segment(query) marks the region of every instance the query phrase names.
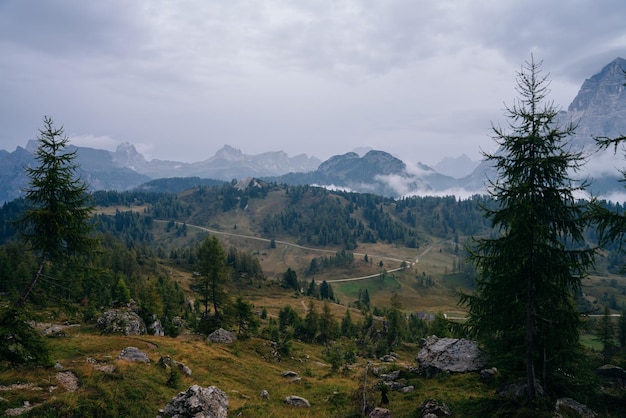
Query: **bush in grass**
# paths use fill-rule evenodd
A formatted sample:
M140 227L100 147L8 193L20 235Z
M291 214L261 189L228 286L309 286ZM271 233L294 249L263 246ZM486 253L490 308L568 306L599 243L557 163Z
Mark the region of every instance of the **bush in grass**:
M28 316L26 312L23 308L17 308L12 307L4 308L0 313L0 361L7 362L10 366L15 367L28 364L37 365L50 365L49 351L46 343L43 337L28 322Z
M176 367L172 367L170 372L170 376L166 382L166 386L172 388L177 389L180 385L182 380L181 377L180 373L177 369Z

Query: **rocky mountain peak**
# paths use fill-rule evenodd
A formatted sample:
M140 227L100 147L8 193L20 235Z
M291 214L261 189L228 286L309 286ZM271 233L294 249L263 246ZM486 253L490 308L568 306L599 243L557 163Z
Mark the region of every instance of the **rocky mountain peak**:
M579 92L568 108L568 112L590 112L597 114L626 109L626 91L624 85L626 81L625 75L626 67L626 60L622 58L617 58L605 66L600 72L585 80Z
M405 163L399 159L384 151L373 150L365 154L362 158L365 164L377 167L380 171L380 174L395 174L404 173L406 169Z
M240 161L246 158L245 157L241 150L235 148L229 145L224 145L221 149L216 152L214 158L218 158L223 159L229 161Z
M593 138L598 136L615 137L626 133L626 88L624 84L626 80L626 60L622 58L616 58L598 73L584 81L577 95L568 108L568 112L562 112L559 116L562 122L572 122L577 125L576 134L572 142L575 147L581 149L588 148L593 150L594 144Z
M116 151L112 153L112 158L115 165L122 167L127 167L135 169L142 166L146 164L144 156L137 151L134 145L128 142L117 145Z
M344 166L352 161L358 160L360 158L358 154L354 152L350 152L342 155L337 155L333 156L318 166L318 170L322 173L326 173L331 172L337 168Z
M34 153L37 149L39 144L38 141L39 140L31 139L27 142L25 149L27 151L31 153Z

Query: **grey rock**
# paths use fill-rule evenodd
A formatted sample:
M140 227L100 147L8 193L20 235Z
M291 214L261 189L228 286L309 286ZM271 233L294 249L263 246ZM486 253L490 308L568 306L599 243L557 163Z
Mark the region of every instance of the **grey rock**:
M233 343L237 339L235 333L226 330L220 327L219 329L210 334L209 334L208 338L211 342L216 343L223 343L228 344Z
M598 414L591 410L587 406L576 401L570 398L561 398L557 400L555 405L556 413L555 417L563 417L561 416L569 417L592 418L598 417Z
M310 402L306 399L298 396L292 395L285 398L284 397L284 402L289 405L299 407L304 407L309 408L310 406Z
M466 373L480 370L486 365L486 359L485 355L479 348L477 342L465 339L447 338L440 338L432 336L427 338L422 349L421 349L416 358L419 368L420 373L427 377L431 377L441 372L456 373Z
M376 407L369 413L368 418L391 418L392 416L391 411L385 408L377 407Z
M101 362L93 358L88 357L86 360L87 363L91 364L94 369L101 371L108 374L115 372L116 368L113 364L108 364L105 362Z
M296 378L299 376L297 372L291 371L286 371L282 373L282 377L289 378Z
M608 364L602 366L595 370L596 375L607 381L615 383L622 383L622 384L626 382L626 371L622 368L618 366Z
M74 373L70 371L60 372L56 373L56 378L59 382L63 388L69 392L75 392L79 387L79 382L77 377Z
M182 363L178 363L178 367L181 372L182 373L187 376L191 376L192 374L192 372L190 368L189 367Z
M495 379L498 374L498 372L497 368L494 367L490 368L484 369L480 371L480 380L484 383L492 383L496 380Z
M418 408L421 412L423 417L431 416L440 417L449 416L452 414L451 410L448 405L444 402L436 399L431 399L426 400L420 404Z
M159 359L158 364L159 364L167 368L175 368L179 370L183 374L187 376L191 376L192 372L190 368L183 363L177 361L173 359L169 356L164 356Z
M397 360L396 357L393 356L388 354L389 355L387 355L380 357L380 361L387 362L394 362Z
M398 382L385 382L384 384L388 387L393 391L401 391L406 385L402 383Z
M110 334L114 333L116 334L120 333L126 335L143 335L147 333L146 326L143 320L134 312L128 309L110 309L112 310L105 311L102 316L97 319L97 326L103 333Z
M585 80L577 95L569 106L566 116L577 124L576 135L578 141L588 142L594 134L611 137L622 135L626 127L624 116L626 112L626 91L624 87L624 75L621 69L626 68L626 60L617 58L603 68L600 72Z
M6 409L3 413L4 416L18 416L28 412L34 408L34 405L31 405L29 401L24 401L22 407Z
M156 418L226 418L228 411L228 397L225 392L214 386L204 388L197 385L193 385L185 392L181 392L176 396L166 405L164 409L160 410Z
M400 372L401 371L397 370L386 374L382 374L379 376L382 381L389 382L397 380L399 378Z
M152 323L148 327L152 334L156 336L163 336L165 335L165 331L163 326L159 319L158 319L155 314L152 319Z
M270 398L269 392L267 390L263 389L260 393L260 396L262 399L269 400Z
M410 386L406 386L401 389L401 392L405 394L412 393L415 389L416 388L412 385L408 385Z
M139 349L135 347L125 347L120 353L117 358L121 360L150 363L150 360L147 355Z

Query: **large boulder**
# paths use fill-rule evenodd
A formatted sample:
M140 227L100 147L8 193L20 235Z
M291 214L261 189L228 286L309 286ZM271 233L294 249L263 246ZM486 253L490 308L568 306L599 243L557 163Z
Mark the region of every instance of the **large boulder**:
M143 320L136 313L129 309L111 309L104 312L102 316L97 319L97 327L101 329L103 333L109 334L116 333L114 334L135 335L142 335L147 333L146 326Z
M151 361L146 354L139 349L135 347L127 347L122 350L118 356L118 359L121 360L137 362L143 362L148 363Z
M387 409L386 408L376 407L369 413L368 418L391 418L392 416L391 412Z
M148 327L150 333L156 336L161 336L161 337L165 335L165 330L161 322L156 315L152 315L152 320Z
M310 406L310 402L306 399L299 396L292 395L285 398L284 397L284 402L289 405L297 407L304 407L309 408Z
M228 410L228 397L225 392L214 386L204 388L197 385L193 385L185 392L181 392L170 401L163 409L159 411L157 418L185 418L189 417L198 418L226 418Z
M423 418L426 417L430 418L433 417L441 417L450 416L452 413L450 408L445 402L435 399L430 398L426 400L420 404L418 408L421 413Z
M456 373L464 373L478 371L484 368L486 364L486 357L483 351L479 349L478 344L474 341L465 339L447 338L439 338L435 336L431 336L426 339L422 348L416 357L419 372L427 377L431 377L441 372Z
M618 366L608 364L600 367L595 370L596 375L603 379L606 382L617 384L622 384L622 385L626 383L626 371L622 368Z
M233 343L236 339L236 333L228 331L222 328L220 328L208 335L209 341L216 343L224 343L228 344Z
M173 359L168 355L160 357L158 364L166 368L172 369L176 369L180 372L187 376L191 376L192 372L190 368L183 363L177 361Z
M578 402L570 398L561 398L556 401L555 407L556 411L555 418L568 417L593 418L599 417L597 416L599 415L585 405Z

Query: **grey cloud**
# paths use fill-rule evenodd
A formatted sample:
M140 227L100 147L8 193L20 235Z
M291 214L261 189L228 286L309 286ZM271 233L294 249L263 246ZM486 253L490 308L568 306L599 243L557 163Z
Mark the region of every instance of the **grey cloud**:
M136 42L141 35L141 31L134 23L137 19L137 10L133 6L134 2L118 1L45 0L34 1L6 0L0 3L0 38L4 43L16 45L23 48L34 50L46 55L57 55L81 56L99 55L104 53L117 54Z
M431 164L444 152L468 153L489 142L489 122L502 116L502 105L514 98L514 73L531 52L545 61L545 69L558 79L552 87L565 90L558 103L566 108L581 83L626 48L622 19L626 5L617 0L527 1L447 0L426 3L403 0L371 1L207 0L104 0L0 0L0 43L4 54L0 64L0 148L21 145L36 132L43 114L50 114L73 134L152 144L154 157L190 160L209 156L226 142L249 153L283 149L292 154L306 152L323 158L348 151L357 146L370 146Z

